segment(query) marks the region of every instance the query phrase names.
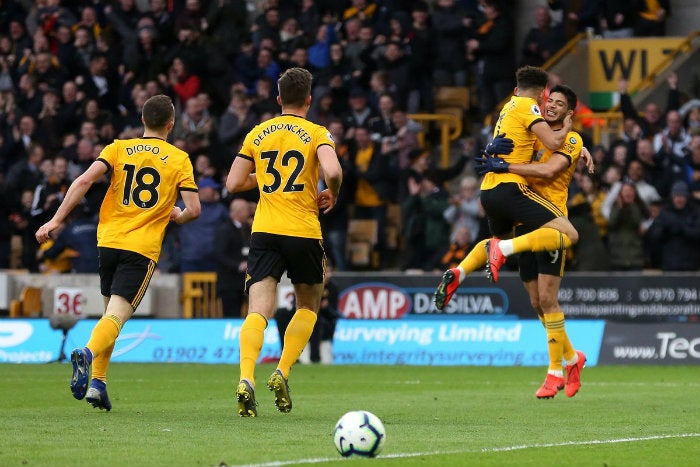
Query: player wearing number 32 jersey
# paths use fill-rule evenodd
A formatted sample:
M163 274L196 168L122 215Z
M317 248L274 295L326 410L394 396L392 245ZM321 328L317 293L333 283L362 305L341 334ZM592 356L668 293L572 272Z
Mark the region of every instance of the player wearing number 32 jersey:
M230 192L245 191L258 187L260 195L253 222L245 286L249 296L248 314L240 330L240 377L236 392L239 417L257 417L254 370L262 347L265 329L276 308L277 285L285 271L294 286L296 310L284 333L284 343L278 366L267 382L268 388L274 392L276 409L284 413L291 411L292 405L288 387L288 379L291 368L308 342L315 324L323 291L325 262L319 218L319 209L328 212L335 204L342 181L342 172L329 130L305 119L311 100L311 72L295 67L284 72L278 81L278 101L282 109L282 115L263 122L250 131L231 167L226 184ZM319 191L320 173L327 187Z
M105 300L104 315L95 326L86 347L73 350L71 354L73 373L70 386L73 396L80 400L84 398L95 407L109 411L112 406L106 391L107 370L115 342L125 322L130 318L145 294L159 256L166 227L171 220L180 224L196 219L201 209L191 163L187 154L165 141L173 127L175 112L171 99L163 94L149 98L144 104L142 114L144 129L143 137L126 140L116 140L105 148L95 162L72 183L55 215L35 233L39 243L47 241L72 210L79 206L91 185L107 174L110 178L110 186L100 208L97 236L101 293ZM185 205L184 211L175 205L179 192ZM88 388L91 369L92 379Z

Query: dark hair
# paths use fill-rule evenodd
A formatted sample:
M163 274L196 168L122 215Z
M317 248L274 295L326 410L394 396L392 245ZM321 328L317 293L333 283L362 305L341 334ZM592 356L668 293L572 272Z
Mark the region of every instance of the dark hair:
M171 99L166 95L161 94L150 97L143 105L142 114L145 126L152 129L158 129L166 127L167 124L174 119L174 107Z
M543 89L546 87L548 80L548 73L541 68L527 65L520 68L516 71L516 77L517 87L524 90L529 89Z
M566 99L569 110L575 110L577 103L577 97L574 91L569 87L565 85L554 85L550 90L550 95L553 93L560 93L564 95Z
M302 107L305 103L307 98L311 92L312 75L308 70L298 67L292 67L285 71L278 80L279 95L283 106Z

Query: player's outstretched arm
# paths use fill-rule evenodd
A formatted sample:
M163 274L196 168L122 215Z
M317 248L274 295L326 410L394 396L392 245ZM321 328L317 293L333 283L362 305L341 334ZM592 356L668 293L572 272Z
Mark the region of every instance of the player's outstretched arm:
M318 203L319 209L323 209L324 214L329 212L335 204L342 182L342 169L335 151L330 145L323 145L318 148L317 153L326 185L328 188L320 193L318 199Z
M75 179L68 189L64 198L57 211L51 219L37 230L35 237L39 243L44 243L50 239L51 232L57 228L65 219L72 210L80 203L91 186L94 183L104 176L108 169L107 165L101 161L94 161L85 172Z

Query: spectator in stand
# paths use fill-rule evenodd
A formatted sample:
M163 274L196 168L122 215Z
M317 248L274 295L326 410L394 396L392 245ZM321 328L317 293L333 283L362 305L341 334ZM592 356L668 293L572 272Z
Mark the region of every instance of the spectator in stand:
M11 266L10 262L11 252L11 246L14 227L13 217L16 218L14 196L8 190L7 186L4 179L4 172L0 169L0 269L9 269Z
M194 221L180 226L179 231L181 247L181 255L180 272L217 271L218 253L214 240L216 231L223 223L229 219L228 211L220 201L220 193L221 185L212 178L204 177L197 182L201 207L200 217ZM180 199L176 205L184 209L184 205Z
M673 179L673 167L670 160L662 153L655 153L652 142L647 139L641 139L636 146L636 159L643 165L646 181L654 187L662 198L667 198L670 190Z
M300 29L302 31L307 42L313 40L316 31L321 21L321 14L320 10L316 4L315 0L302 0L300 9L296 17L298 20Z
M203 102L195 96L187 100L184 104L184 111L180 113L176 121L172 134L173 138L183 138L189 141L192 138L196 138L199 145L199 149L210 147L212 135L217 131L216 122L205 107Z
M21 247L20 263L19 268L26 269L30 272L38 272L38 264L37 257L38 245L36 241L33 237L33 233L40 224L34 224L31 214L31 210L33 198L33 192L30 188L20 191L20 205L16 212L12 215L12 220L14 224L14 234L21 238Z
M523 47L521 53L521 66L525 65L540 66L552 57L565 43L564 31L560 23L554 23L547 6L538 6L535 10L535 24L527 33L523 41Z
M485 214L480 201L480 192L477 179L472 175L467 175L461 179L458 193L449 199L449 205L445 210L443 214L446 221L452 226L453 232L451 238L452 243L456 241L455 234L460 227L465 227L471 235L469 239L469 244L475 244L480 237L481 227L485 218Z
M346 57L342 44L336 42L331 44L329 49L330 57L329 65L323 69L317 71L316 87L322 86L326 87L330 86L330 81L335 77L339 77L343 86L348 88L351 86L352 74L353 71L349 61Z
M397 133L397 129L394 125L392 118L395 104L393 96L387 93L379 96L378 107L379 111L377 115L369 119L368 124L373 139L377 141L384 137L391 137L395 138Z
M618 190L608 218L608 246L611 269L621 271L639 271L645 266L645 259L641 228L649 213L647 206L638 194L634 184L627 182L623 182Z
M164 44L171 43L173 38L173 30L174 20L168 8L168 2L165 0L149 0L149 10L141 17L147 17L151 19L156 30L156 37Z
M217 296L222 299L223 317L242 317L242 307L245 301L245 295L244 288L251 231L249 202L239 198L231 201L228 213L228 219L222 222L217 228L213 239L216 256L217 288Z
M647 37L658 37L666 35L666 21L671 13L671 0L646 0L639 2L641 6L638 12L638 16L636 19L635 32L634 36Z
M467 41L467 54L473 58L476 90L479 97L480 119L484 118L491 113L502 100L512 94L515 84L514 79L516 67L514 49L514 27L511 20L504 13L504 5L498 0L484 0L482 4L486 20L476 31L476 35Z
M376 143L371 139L370 129L366 126L357 126L354 130L354 147L350 156L355 169L353 175L356 181L356 186L354 195L355 213L355 219L373 219L377 221L377 241L376 250L379 254L381 262L385 260L386 237L387 203L395 192L395 180L391 180L392 174L396 174L396 168L391 166L391 160L383 154L384 144Z
M600 209L605 197L605 193L599 190L599 180L587 172L583 172L575 175L574 180L580 191L571 197L567 203L569 220L579 233L579 241L567 253L567 262L572 269L578 271L593 271L598 270L603 271L609 269L609 254L606 246L607 238L607 221L602 215Z
M66 159L61 156L56 156L53 160L49 159L44 159L41 164L48 169L44 172L44 179L35 187L31 214L37 224L41 225L49 220L54 215L64 196L71 182L68 176L68 164Z
M74 31L80 27L84 27L88 29L95 38L100 38L105 31L105 27L100 22L97 8L102 9L102 6L95 6L85 5L80 10L80 19L69 27Z
M662 130L661 112L658 105L653 102L647 103L644 108L643 116L640 116L632 102L631 97L628 93L628 81L623 78L618 81L618 91L620 95L620 107L625 119L633 119L638 123L641 129L641 137L646 138L653 138L653 136Z
M150 80L157 80L167 67L164 58L165 47L161 43L157 30L149 17L141 19L135 36L125 44L124 61L126 72L123 78L126 82L142 84ZM179 91L174 87L185 85L176 81L175 83L167 83L173 86L176 93ZM148 18L148 22L144 21Z
M172 62L169 68L167 77L163 74L158 75L158 79L163 88L171 90L174 94L176 98L176 107L180 108L184 107L186 102L195 96L200 92L201 86L201 79L199 75L190 71L191 67L182 57L175 57Z
M660 266L663 271L697 271L700 267L700 209L691 197L687 183L683 181L676 181L671 190L671 201L661 211L659 215L652 223L647 233L651 244L658 246L660 257Z
M71 271L77 273L87 273L96 274L99 270L99 255L97 245L97 222L95 217L90 214L85 205L80 205L72 211L63 227L53 243L48 249L39 249L39 259L55 259L69 250Z
M308 46L307 40L304 35L304 31L300 29L299 24L296 18L291 17L284 20L280 32L280 44L278 54L278 58L283 61L287 61L296 48Z
M9 22L8 33L11 44L11 56L13 54L15 63L19 62L19 61L24 54L26 50L31 50L32 46L32 39L29 34L23 21L18 18L14 18Z
M670 163L676 165L682 164L688 147L690 143L691 136L683 126L682 118L680 114L677 110L671 110L666 115L666 127L654 136L654 151L658 154L662 155L662 157L667 158Z
M348 99L349 107L349 111L341 116L344 125L347 130L346 139L353 139L354 135L355 129L361 126L367 127L370 120L377 115L368 104L368 100L366 91L359 87L353 87L350 91Z
M19 110L25 115L37 118L43 106L42 99L42 93L38 90L36 76L29 74L22 74L19 79L18 84L18 94L16 97L16 104Z
M259 121L256 113L251 110L251 103L250 98L243 90L233 90L229 104L227 108L220 118L220 124L218 128L218 135L219 141L224 147L224 156L229 163L225 165L230 166L233 157L237 154L244 137Z
M421 111L430 112L434 111L433 80L433 53L435 45L434 40L434 28L431 23L428 4L424 1L416 1L411 11L412 22L407 35L407 46L410 51L409 58L411 80L409 84L411 89L410 96L406 106L410 113L416 113Z
M586 31L588 28L592 28L595 34L600 34L600 30L599 17L601 13L601 0L583 0L579 1L559 0L547 0L551 9L556 11L562 10L563 21L566 40L573 38L578 33Z
M630 161L627 167L626 174L622 181L617 182L612 185L607 195L602 207L602 213L609 222L612 215L612 208L615 204L619 204L621 188L627 184L633 185L635 189L635 195L633 198L643 203L645 209L648 209L652 202L661 200L661 198L655 187L646 181L644 167L640 161L635 159ZM626 194L625 200L629 200L629 193Z
M604 38L629 38L633 36L634 32L634 27L639 8L636 3L628 0L606 0L602 2L602 9L601 28Z
M419 182L412 178L408 178L408 188L409 196L402 202L402 212L405 228L405 238L407 242L407 255L402 269L419 269L425 271L431 271L438 268L443 255L444 245L450 244L450 231L451 225L444 219L443 214L449 204L449 195L445 189L441 187L441 179L433 172L427 171Z
M410 64L405 55L405 51L402 45L397 42L390 42L385 45L382 53L376 61L376 69L385 73L387 78L387 82L391 84L391 89L397 102L408 102L409 92L411 87Z
M279 114L281 109L276 99L276 88L274 82L267 77L264 76L257 79L255 85L255 91L251 98L251 112L258 116L258 117L266 113Z
M75 80L76 83L88 99L97 99L100 108L114 113L118 112L118 100L119 78L115 71L110 69L106 54L100 52L96 52L91 56L87 73L79 75Z
M349 217L349 206L354 201L355 191L354 168L350 152L349 144L344 135L345 129L340 119L334 119L328 123L327 127L335 143L335 148L343 173L343 181L334 208L327 213L320 213L320 221L325 244L324 248L329 254L330 261L336 271L346 271L348 267L346 257L347 234Z
M465 44L467 29L473 25L473 19L467 16L463 9L459 6L455 0L437 0L433 6L432 23L434 33L433 64L433 82L435 86L466 86L468 82L467 59L467 52Z
M686 176L679 179L688 183L691 196L696 202L700 202L700 134L695 134L691 140L685 160L684 174Z
M315 41L312 45L308 47L309 64L317 70L322 70L329 66L331 62L330 53L330 46L337 41L335 33L334 25L329 23L320 25L317 32Z
M276 49L280 43L280 36L281 18L279 9L276 7L269 7L255 19L253 24L250 29L251 36L254 44L257 49L261 49L263 40L268 39L272 40Z
M434 38L435 42L433 50L434 55L433 82L435 86L466 86L468 82L467 61L466 62L467 52L465 45L467 29L472 26L473 20L467 16L462 8L453 0L436 0L432 15L432 22L435 34Z
M307 119L315 123L327 128L331 121L337 120L339 116L334 113L334 99L333 94L329 88L325 87L317 87L314 94L314 99L312 99L311 106L307 115Z
M263 48L258 51L256 61L256 69L257 77L266 76L275 82L281 71L281 67L275 59L272 48Z
M453 230L451 235L452 239L447 251L445 251L440 261L439 269L444 270L458 267L461 262L467 255L474 245L471 240L473 236L472 234L466 226L456 226Z
M346 38L344 44L345 50L345 54L351 66L352 71L352 77L355 82L361 82L366 74L367 62L362 58L370 56L375 47L374 36L374 31L371 25L362 22L356 18L351 18L345 22Z

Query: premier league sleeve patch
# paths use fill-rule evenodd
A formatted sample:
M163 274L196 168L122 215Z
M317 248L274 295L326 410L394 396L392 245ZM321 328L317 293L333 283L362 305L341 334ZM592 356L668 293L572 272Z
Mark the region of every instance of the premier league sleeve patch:
M539 107L536 103L531 106L531 110L532 114L539 116L541 116L541 112Z

